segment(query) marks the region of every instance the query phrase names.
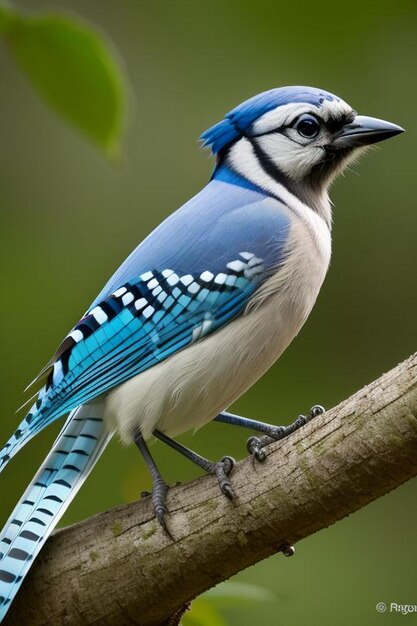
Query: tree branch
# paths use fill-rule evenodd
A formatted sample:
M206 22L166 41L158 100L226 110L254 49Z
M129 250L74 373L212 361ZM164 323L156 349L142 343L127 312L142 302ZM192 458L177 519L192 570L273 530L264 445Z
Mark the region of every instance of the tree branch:
M191 599L221 581L280 550L284 542L295 543L371 502L417 474L417 353L406 361L322 416L318 417L286 439L269 447L266 463L253 467L251 458L240 462L233 473L233 484L238 497L235 503L228 502L220 493L214 477L205 477L170 490L168 502L171 513L169 523L175 542L166 537L154 519L149 499L113 509L58 532L49 540L23 586L4 624L11 626L81 625L120 626L134 624L153 626L178 622L171 617Z

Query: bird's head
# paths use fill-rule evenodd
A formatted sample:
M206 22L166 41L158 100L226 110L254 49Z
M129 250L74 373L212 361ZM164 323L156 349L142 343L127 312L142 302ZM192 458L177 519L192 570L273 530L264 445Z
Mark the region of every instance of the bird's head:
M385 121L360 115L342 99L326 91L309 87L296 86L277 88L260 94L244 102L227 114L223 120L206 131L201 137L204 145L210 147L220 163L226 162L246 178L261 186L265 176L285 186L313 207L323 196L327 196L327 189L334 178L358 153L368 146L403 132L401 127Z

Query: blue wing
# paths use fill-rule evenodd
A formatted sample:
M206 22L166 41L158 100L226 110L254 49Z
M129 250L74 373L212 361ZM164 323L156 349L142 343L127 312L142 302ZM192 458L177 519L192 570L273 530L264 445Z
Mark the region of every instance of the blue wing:
M164 222L135 250L111 279L83 318L68 335L47 367L48 381L28 415L19 427L17 438L8 442L0 459L11 456L34 434L57 417L113 388L217 330L243 312L253 294L283 259L290 224L288 214L279 202L227 171L219 173L202 192Z

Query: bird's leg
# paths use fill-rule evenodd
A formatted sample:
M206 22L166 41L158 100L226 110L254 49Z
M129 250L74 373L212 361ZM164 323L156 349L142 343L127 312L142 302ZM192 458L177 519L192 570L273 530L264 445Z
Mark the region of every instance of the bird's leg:
M252 429L264 433L261 437L254 436L249 438L247 442L247 450L259 461L265 460L266 456L265 452L263 448L273 442L284 438L295 431L315 417L324 413L325 409L320 405L315 405L310 410L307 415L299 415L297 419L291 424L287 426L277 426L254 420L226 412L221 413L214 419L217 421Z
M166 523L166 516L168 512L166 502L166 498L168 490L168 486L162 477L151 455L147 445L143 437L140 433L137 433L134 438L134 442L143 456L152 478L152 492L151 492L153 508L155 515L164 531L172 538ZM148 495L146 491L141 495Z
M230 482L229 476L236 462L232 457L226 456L217 462L213 462L203 457L159 431L155 430L153 434L155 437L172 448L197 465L209 474L216 476L220 489L225 496L230 500L234 499L235 495Z

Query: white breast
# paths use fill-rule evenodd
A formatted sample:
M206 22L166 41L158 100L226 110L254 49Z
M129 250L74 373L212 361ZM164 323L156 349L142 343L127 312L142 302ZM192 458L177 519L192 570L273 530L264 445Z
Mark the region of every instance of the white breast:
M324 221L314 214L309 223L293 214L286 261L279 271L269 279L259 291L244 314L224 328L119 386L107 396L106 417L111 428L117 430L124 441L131 441L133 433L139 428L147 439L155 428L173 436L204 424L212 419L241 395L273 364L299 331L313 306L326 273L330 257L330 233ZM309 214L313 211L304 207Z

